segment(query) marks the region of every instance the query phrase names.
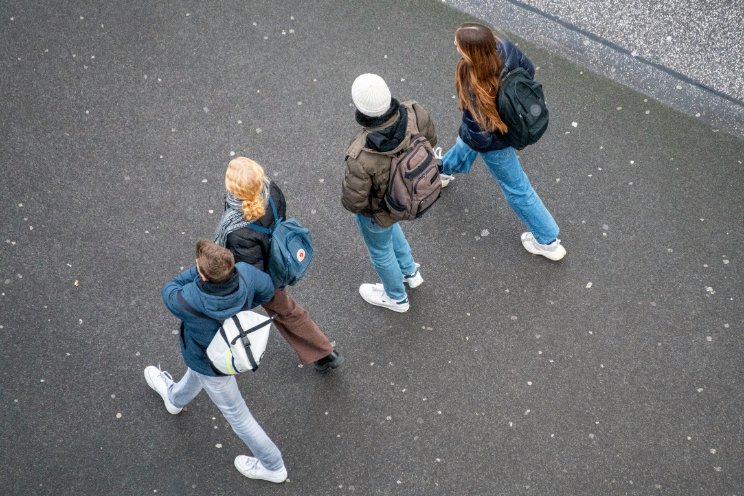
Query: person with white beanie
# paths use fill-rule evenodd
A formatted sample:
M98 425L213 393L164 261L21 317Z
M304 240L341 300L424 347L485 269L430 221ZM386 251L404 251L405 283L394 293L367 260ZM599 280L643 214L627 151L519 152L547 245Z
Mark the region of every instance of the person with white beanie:
M346 169L343 181L342 203L344 208L355 214L358 227L369 254L371 262L382 283L362 284L359 289L360 295L368 303L398 312L406 312L410 307L405 285L412 289L424 282L418 267L412 255L410 246L399 224L391 217L383 199L387 190L392 157L406 149L411 141L411 133L408 127L408 118L415 118L420 133L435 147L437 140L435 127L426 110L418 102L410 101L400 103L392 96L387 84L379 75L366 73L357 77L352 85L351 92L356 111L356 122L362 126L346 150Z

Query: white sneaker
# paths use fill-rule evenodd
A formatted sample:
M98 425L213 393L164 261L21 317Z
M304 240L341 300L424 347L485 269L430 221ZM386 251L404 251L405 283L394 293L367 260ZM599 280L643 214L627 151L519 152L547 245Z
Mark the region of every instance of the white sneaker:
M449 183L455 179L455 176L441 173L440 172L439 177L441 182L441 186L442 188L446 188L449 184Z
M261 462L256 458L244 455L240 455L235 458L234 464L237 470L243 475L252 479L260 479L275 483L283 483L287 478L287 471L285 466L283 466L279 469L275 470L270 470L263 466Z
M549 244L541 244L536 240L531 232L526 232L521 235L521 240L524 247L530 253L543 256L551 260L556 261L561 260L566 254L566 250L561 244L560 240L558 239Z
M420 264L416 263L415 265L416 269L413 275L404 276L404 283L409 285L408 286L413 289L421 285L424 281L421 275L419 270Z
M381 283L375 284L362 284L359 288L359 292L364 300L373 305L379 306L401 313L408 311L410 306L407 298L399 302L393 300L387 296Z
M447 187L450 182L454 180L454 175L444 174L440 172L439 176L441 183L442 188ZM437 147L433 149L435 158L440 161L440 171L441 169L441 162L443 158L443 153L441 147Z
M181 412L183 408L178 408L169 401L167 393L169 386L174 382L171 376L168 372L162 371L159 367L149 366L144 369L144 376L149 387L150 387L161 396L168 412L175 415Z

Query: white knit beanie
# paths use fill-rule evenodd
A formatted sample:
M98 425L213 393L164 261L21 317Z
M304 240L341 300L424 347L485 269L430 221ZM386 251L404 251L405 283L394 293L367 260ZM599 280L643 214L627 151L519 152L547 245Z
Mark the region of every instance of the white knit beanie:
M372 117L377 117L382 115L389 109L391 102L391 93L385 81L379 76L375 74L367 73L357 77L353 83L351 91L354 104L359 111L363 114Z

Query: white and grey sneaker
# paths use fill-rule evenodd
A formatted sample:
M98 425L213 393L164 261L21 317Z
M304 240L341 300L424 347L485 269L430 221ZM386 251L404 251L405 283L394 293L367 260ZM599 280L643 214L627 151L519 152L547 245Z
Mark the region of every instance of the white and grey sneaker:
M240 455L235 458L234 464L237 470L243 475L252 479L258 479L276 483L283 483L287 478L287 471L284 465L280 469L274 470L268 470L257 458L244 455Z
M416 263L415 265L416 271L411 275L404 275L404 283L409 285L408 286L413 289L421 285L424 281L423 277L421 276L419 268L420 264Z
M440 172L439 177L443 188L447 187L450 182L454 180L454 175L444 174ZM435 158L439 160L440 164L439 168L441 172L441 162L443 158L443 153L441 147L437 147L433 149Z
M144 375L148 386L160 395L164 402L166 408L168 412L175 415L181 412L183 408L179 408L172 404L168 398L168 394L167 393L170 385L174 382L171 376L167 371L162 371L159 367L149 366L144 369Z
M375 284L362 284L359 288L359 292L364 300L371 304L389 309L396 312L403 313L409 310L410 305L409 304L408 297L398 303L387 296L381 283L377 283Z
M526 232L521 235L521 240L524 247L530 253L543 256L551 260L556 261L561 260L566 254L566 249L561 245L561 241L558 239L549 244L542 244L537 241L531 232Z

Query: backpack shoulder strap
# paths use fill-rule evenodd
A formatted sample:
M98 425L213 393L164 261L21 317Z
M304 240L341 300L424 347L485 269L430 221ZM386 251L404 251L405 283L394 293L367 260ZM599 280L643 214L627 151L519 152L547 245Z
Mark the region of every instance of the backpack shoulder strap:
M182 291L178 291L176 294L179 304L189 313L197 317L211 320L215 320L203 313L193 308L185 299L182 294Z
M414 106L417 102L414 100L406 101L401 104L406 108L408 115L408 122L407 126L412 135L418 134L420 133L416 114Z
M281 220L278 215L275 204L270 195L269 197L269 204L272 211L273 219L272 227L269 228L256 224L253 222L247 225L246 227L255 231L271 236L278 223L282 221Z
M356 159L361 153L364 149L364 146L366 141L367 131L363 128L357 135L349 146L346 153L347 158Z

